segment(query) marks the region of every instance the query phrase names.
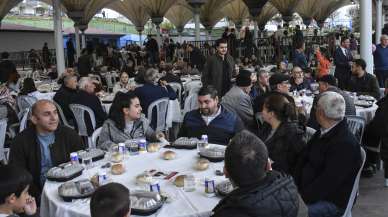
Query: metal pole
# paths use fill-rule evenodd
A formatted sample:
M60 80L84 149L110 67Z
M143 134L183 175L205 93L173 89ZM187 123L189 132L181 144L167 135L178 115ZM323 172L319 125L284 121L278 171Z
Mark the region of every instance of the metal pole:
M86 48L86 38L85 31L82 31L82 36L81 34L82 42L82 49Z
M257 47L257 43L258 39L257 41L258 37L258 28L257 21L254 21L254 42Z
M74 27L75 31L75 34L76 48L77 60L81 55L80 40L79 31L79 27L77 26Z
M372 1L360 1L360 9L361 19L360 32L361 34L360 41L361 49L360 47L361 53L361 58L363 58L366 62L367 66L366 71L369 73L373 73L373 65L372 44L372 18L371 20L372 14Z
M195 21L195 39L196 41L200 41L200 15L199 11L196 11L194 15Z
M62 74L65 70L64 47L63 43L62 26L62 21L60 4L60 0L53 0L54 16L54 22L55 38L56 58L56 62L58 75Z
M376 27L375 32L376 30L375 39L375 44L377 44L379 43L382 31L382 11L383 13L382 4L382 0L376 0Z

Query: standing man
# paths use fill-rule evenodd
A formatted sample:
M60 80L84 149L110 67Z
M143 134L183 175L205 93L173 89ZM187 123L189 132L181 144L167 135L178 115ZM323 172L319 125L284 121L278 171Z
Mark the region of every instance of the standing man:
M75 49L71 38L67 41L66 45L67 49L67 53L68 67L74 67L74 61Z
M202 72L206 59L204 55L201 53L200 49L196 47L192 44L188 44L186 48L186 49L190 55L190 64L192 68L196 68L201 72Z
M293 57L293 66L295 67L299 67L303 70L305 70L308 66L308 64L306 56L304 52L305 50L305 44L302 40L302 42L297 42L295 45L294 43L295 49Z
M224 96L226 92L228 92L231 87L231 80L234 67L235 64L232 56L230 56L227 52L228 47L226 39L218 39L215 44L217 52L213 56L209 57L205 65L204 70L202 74L202 80L203 86L213 85L216 89L219 97Z
M351 76L351 62L353 59L353 57L349 49L350 47L350 40L345 37L341 39L341 42L340 47L337 48L334 55L334 62L336 66L335 71L335 76L338 80L338 86L341 90L347 87Z
M159 63L159 46L157 41L150 35L148 35L147 38L147 42L144 43L146 48L146 50L148 57L148 64L154 65Z
M4 52L1 54L0 69L0 83L4 83L8 81L10 74L17 73L16 65L10 60L9 59L9 54L8 52Z
M374 55L375 74L378 80L379 84L380 87L384 87L384 83L387 78L388 80L388 35L383 34L380 39L380 44L377 45L373 55Z

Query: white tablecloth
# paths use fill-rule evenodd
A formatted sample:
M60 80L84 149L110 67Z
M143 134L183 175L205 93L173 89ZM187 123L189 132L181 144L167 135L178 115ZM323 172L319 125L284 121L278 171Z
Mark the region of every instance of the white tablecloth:
M369 123L373 118L378 107L375 102L372 107L366 108L358 106L356 106L356 115L362 117L366 120L366 123ZM295 99L295 103L300 105L303 103L306 110L308 114L309 115L313 101L313 97L311 96L305 96L301 97L296 97Z
M173 149L177 154L177 159L168 161L161 159L161 155L166 149L162 148L158 153L147 153L134 156L127 156L124 162L126 170L124 174L117 176L111 175L109 172L108 175L113 181L121 183L131 190L142 189L135 184L135 177L144 171L154 169L161 171L177 171L179 175L191 173L196 177L197 183L195 192L186 192L181 188L175 187L172 182L176 176L169 180L160 180L161 191L167 192L174 200L170 203L165 203L159 211L151 216L167 217L210 216L212 210L217 204L221 198L217 197L207 197L204 192L204 178L213 178L217 183L226 179L222 176L215 176L215 170L222 170L223 166L223 162L215 163L211 163L209 168L205 171L196 171L193 167L198 158L197 150L177 150ZM61 183L47 181L44 187L41 199L41 217L85 217L90 216L89 201L83 202L79 200L72 202L64 202L58 195L57 190ZM96 174L105 160L101 160L100 162L96 162L96 167L92 168L76 179L89 178L92 174Z

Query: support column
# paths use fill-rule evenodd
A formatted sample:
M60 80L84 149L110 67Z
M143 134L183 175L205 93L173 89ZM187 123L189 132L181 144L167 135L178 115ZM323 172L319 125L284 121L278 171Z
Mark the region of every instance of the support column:
M199 10L197 13L196 11L194 15L195 23L195 39L196 41L200 41L200 15Z
M365 60L367 65L366 71L369 73L373 73L373 65L372 44L372 18L371 20L372 14L372 1L360 1L360 12L361 16L360 23L360 32L361 34L360 41L361 49L360 47L361 53L361 58Z
M82 49L86 48L86 38L85 31L82 31L81 37L82 41Z
M75 32L75 36L76 46L77 62L78 60L78 59L81 55L80 37L79 34L79 28L78 26L74 26Z
M64 73L65 69L65 65L64 48L62 30L62 22L61 11L60 0L53 0L54 18L55 41L56 55L56 63L58 75Z
M377 45L380 41L380 39L382 31L383 26L382 23L383 19L382 18L383 11L382 4L383 3L382 0L376 0L376 27L375 42Z
M257 21L254 21L254 42L257 47L257 43L258 39L257 41L258 35L258 28Z

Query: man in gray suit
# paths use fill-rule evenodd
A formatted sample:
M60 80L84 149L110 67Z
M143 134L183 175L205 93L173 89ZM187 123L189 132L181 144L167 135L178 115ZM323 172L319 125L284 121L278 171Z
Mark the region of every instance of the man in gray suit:
M232 56L227 53L228 47L227 41L224 39L220 39L216 41L216 45L217 53L213 55L208 58L203 71L202 76L202 83L204 87L211 85L215 87L218 93L218 97L220 98L225 95L226 91L227 93L231 87L231 80L235 64Z
M255 122L253 109L251 99L249 94L251 90L252 86L252 82L251 80L250 73L246 73L240 72L236 79L236 85L231 88L225 95L222 99L221 103L224 107L230 111L235 112L240 118L244 124L245 128L253 132L257 131L257 128Z

